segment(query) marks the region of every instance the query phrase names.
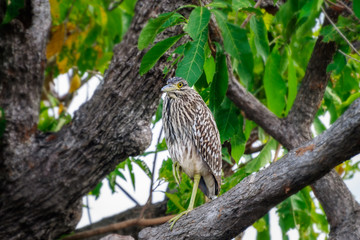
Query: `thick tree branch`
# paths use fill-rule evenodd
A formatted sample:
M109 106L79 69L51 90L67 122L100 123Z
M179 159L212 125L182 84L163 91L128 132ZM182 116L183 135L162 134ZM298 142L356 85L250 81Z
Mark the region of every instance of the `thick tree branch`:
M285 199L318 179L331 170L335 166L360 152L360 99L357 99L351 106L326 132L298 148L292 150L281 159L271 165L267 168L253 175L248 176L232 189L212 202L203 205L194 210L187 215L179 219L171 232L169 228L169 224L165 224L158 227L144 229L139 234L140 239L229 239L235 236L268 212L271 208ZM360 237L360 228L351 233L352 238L348 239L355 239Z
M35 87L21 90L20 80L1 88L2 92L9 91L15 95L28 97L34 89L38 94L36 98L22 100L15 109L6 104L5 108L9 122L5 138L16 134L23 125L17 124L26 121L20 118L28 115L34 131L29 133L33 142L29 143L27 139L7 139L12 145L6 144L2 149L7 162L2 163L10 168L18 166L19 160L24 167L19 170L15 176L11 175L14 171L8 171L1 174L6 181L1 181L0 210L0 238L6 239L13 235L23 239L29 238L34 239L54 238L73 229L81 216L81 197L87 193L108 173L113 170L118 163L130 156L139 154L150 144L151 138L150 122L159 102L160 90L164 83L162 70L167 57L161 58L156 68L144 76L138 76L140 61L144 53L137 50L137 41L140 31L150 17L154 17L161 13L171 11L179 7L185 2L172 1L159 5L157 1L144 1L138 0L136 7L136 13L128 32L121 43L116 46L111 64L104 77L104 82L96 91L93 97L76 112L72 122L57 133L49 134L35 134L37 118L37 113L31 112L38 109L40 98L41 80ZM37 15L41 4L45 4L49 16L49 7L47 1L34 0L33 18L35 22ZM25 141L30 146L28 152L18 154L17 149L10 147ZM42 68L36 70L28 79L30 86L32 79L43 75ZM36 43L44 34L33 32L28 34L34 38L31 42ZM165 34L174 35L181 31L180 27L175 27ZM27 106L28 103L32 108L19 114L22 110L20 106ZM18 66L19 70L29 70L26 66ZM12 124L12 116L21 120ZM41 52L46 47L43 38ZM31 61L30 56L26 56L25 61ZM33 56L38 56L35 52L30 52ZM7 100L1 95L2 102ZM1 61L7 57L2 55ZM8 62L0 62L6 66ZM19 56L14 53L14 59ZM21 45L19 41L15 44ZM35 23L40 26L39 22Z
M41 87L43 83L43 74L46 60L45 56L46 40L51 23L49 2L45 0L24 1L25 6L20 12L19 16L13 19L8 23L0 26L0 107L4 109L6 120L6 129L0 143L0 192L6 182L5 179L14 180L20 176L22 171L27 168L27 164L23 158L30 154L35 132L37 128L41 91Z

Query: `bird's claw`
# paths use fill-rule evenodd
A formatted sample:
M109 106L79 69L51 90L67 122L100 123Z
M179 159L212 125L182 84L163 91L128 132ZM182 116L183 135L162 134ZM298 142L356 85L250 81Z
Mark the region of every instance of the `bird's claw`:
M187 209L189 210L184 210L186 211L182 212L176 216L172 218L168 221L171 225L170 224L170 229L171 231L173 227L178 219L180 219L183 215L187 215L192 209Z
M173 174L175 181L178 185L180 185L181 179L181 167L179 163L175 161L173 164Z

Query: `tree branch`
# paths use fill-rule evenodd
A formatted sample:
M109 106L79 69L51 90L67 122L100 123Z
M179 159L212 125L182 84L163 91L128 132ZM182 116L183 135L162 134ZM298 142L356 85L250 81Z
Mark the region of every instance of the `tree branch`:
M244 230L258 219L267 213L271 208L307 185L312 183L331 170L335 166L360 152L360 99L358 99L351 106L330 128L321 135L310 141L298 148L292 150L281 159L254 175L248 176L232 189L215 200L201 206L192 211L186 216L179 219L171 232L167 223L157 227L144 229L139 234L139 239L188 239L191 235L191 239L229 239L236 236L240 232ZM360 238L360 229L351 233L352 239Z
M111 232L118 230L136 225L139 226L149 226L161 224L168 221L173 217L176 215L169 215L161 217L149 219L143 219L139 218L127 220L122 222L111 224L107 226L94 229L78 233L75 234L68 237L63 238L63 240L69 240L86 239L89 237Z
M103 219L97 222L92 224L76 230L75 234L84 232L89 231L95 229L103 228L116 223L123 222L130 220L134 218L134 216L139 216L143 208L142 206L136 206L132 208L120 213ZM149 206L144 214L144 218L149 219L158 218L166 215L167 205L167 198L163 201L159 202L153 204ZM145 227L137 225L132 225L134 226L114 230L111 232L121 235L130 235L136 239L139 231ZM102 237L106 236L107 232L102 234L95 235L91 237L87 237L87 240L97 240Z

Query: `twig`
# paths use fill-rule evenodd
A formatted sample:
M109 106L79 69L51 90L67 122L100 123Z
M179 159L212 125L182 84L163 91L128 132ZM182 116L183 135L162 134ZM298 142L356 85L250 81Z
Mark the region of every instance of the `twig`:
M86 197L86 206L89 222L91 226L92 222L90 211L89 200L88 195L84 196Z
M342 50L338 49L338 51L346 57L347 57L355 61L360 62L360 60L357 59L343 52Z
M150 187L149 191L149 195L148 199L146 203L143 207L139 215L139 219L143 217L144 213L147 208L152 202L153 189L154 175L156 164L158 151L158 146L160 142L162 134L163 128L162 126L157 140L157 142L154 157L152 171Z
M250 13L241 25L241 28L245 28L245 27L250 20L251 18L254 14L255 13ZM254 6L254 8L258 8L260 5L262 1L263 0L258 0Z
M331 19L327 14L325 10L324 10L322 6L321 9L325 16L329 21L331 24L339 34L348 44L355 52L356 54L360 56L360 54L357 50L352 44L340 30Z
M119 184L115 182L115 184L124 194L138 206L140 206L139 202L135 199L123 188Z
M338 1L336 2L341 5L343 7L352 15L356 18L359 19L357 17L351 8L345 4L341 1L336 0Z
M156 150L154 157L152 170L151 181L149 193L149 200L148 200L151 205L152 200L153 190L154 177L155 173L154 175L157 160L158 150L158 146L161 140L162 133L163 131L163 127L161 127L157 141Z
M136 225L139 226L145 226L158 225L166 222L175 216L176 215L168 215L170 216L158 217L160 218L144 219L139 219L139 218L127 220L120 222L108 225L104 227L101 227L94 229L78 233L76 233L73 235L63 238L63 240L73 240L89 238L89 237L98 235L119 230L125 228Z
M279 143L278 142L277 146L274 156L273 162L276 162L278 157L278 155L282 145Z

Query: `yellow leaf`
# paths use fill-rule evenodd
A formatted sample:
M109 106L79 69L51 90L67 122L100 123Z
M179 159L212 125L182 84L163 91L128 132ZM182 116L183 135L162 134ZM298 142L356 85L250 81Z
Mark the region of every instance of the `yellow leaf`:
M64 110L64 106L61 102L59 105L58 115L59 114L60 115L63 111Z
M102 25L105 26L107 23L107 14L103 8L100 8L101 18Z
M267 30L269 31L271 25L273 20L274 16L268 13L265 13L263 17L264 22Z
M69 93L72 93L78 89L81 85L81 80L78 74L75 74L71 81L70 86Z
M69 69L68 64L68 58L66 57L64 57L60 62L59 57L57 57L57 64L59 71L60 74L66 73Z
M47 43L46 55L47 59L48 59L57 54L61 51L63 44L64 44L65 30L63 25L61 25L53 27L52 31L52 35L50 40L48 44Z
M344 174L345 170L344 165L345 167L345 163L343 163L335 167L335 169L340 176L342 176Z
M50 7L52 20L54 21L55 19L59 19L60 17L60 11L59 4L58 0L51 0L49 1L50 3Z

